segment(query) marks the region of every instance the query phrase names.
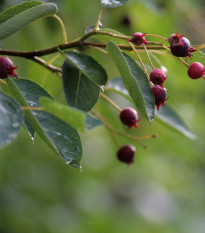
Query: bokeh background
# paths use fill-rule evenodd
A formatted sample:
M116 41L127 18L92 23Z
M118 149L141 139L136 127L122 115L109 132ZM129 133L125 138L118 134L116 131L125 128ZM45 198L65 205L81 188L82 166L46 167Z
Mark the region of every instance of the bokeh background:
M160 62L167 70L167 77L166 86L169 98L167 102L179 113L191 130L197 136L197 140L192 140L167 128L156 121L150 126L143 118L138 129L131 132L137 135L157 133L160 137L143 142L149 147L145 150L135 143L137 149L135 163L128 167L116 160L116 152L120 144L131 142L127 139L123 138L116 142L112 134L102 126L81 134L84 151L82 163L82 172L66 165L63 160L51 151L37 135L34 145L23 128L17 139L8 146L0 149L0 232L5 233L121 233L171 233L175 232L184 233L205 233L205 147L204 143L205 129L204 117L205 113L205 83L204 79L194 80L189 79L187 75L187 69L176 59L171 56L158 55ZM192 44L205 44L205 34L204 28L205 18L205 1L183 0L130 0L124 6L114 9L109 9L104 12L102 19L103 26L112 28L128 35L138 31L160 35L166 37L173 33L179 32L189 38ZM61 30L58 23L52 17L34 23L1 43L2 48L21 50L29 50L45 48L60 43L62 39ZM82 36L87 26L95 23L100 9L100 0L86 0L82 1L70 0L64 1L52 0L59 6L59 15L65 24L69 40ZM20 76L34 81L46 89L52 96L60 101L64 102L61 80L38 65L21 58L12 58L18 70ZM110 78L118 75L111 62L98 52L87 51L98 60L103 62L103 66L107 69ZM118 128L117 112L102 101L99 104L105 115L110 116L110 122ZM0 2L0 10L25 1L15 0L5 0ZM114 94L112 98L122 107L128 105L125 101Z

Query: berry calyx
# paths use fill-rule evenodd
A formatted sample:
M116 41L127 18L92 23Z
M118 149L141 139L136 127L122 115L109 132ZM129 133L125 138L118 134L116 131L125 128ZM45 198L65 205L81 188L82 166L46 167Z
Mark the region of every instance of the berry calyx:
M138 127L137 123L141 120L138 119L138 115L136 110L130 107L126 107L128 108L123 109L120 114L120 118L122 123L125 125L127 125L129 128L133 126L133 127L138 128Z
M0 57L0 79L2 79L6 78L10 76L17 76L16 72L15 74L15 69L18 67L14 67L13 62L7 57Z
M117 153L117 156L120 161L125 163L130 164L134 162L134 158L136 150L136 149L133 145L127 144L129 145L125 145L120 148Z
M166 76L165 72L163 70L159 69L154 69L150 74L150 80L153 84L157 85L161 85L162 87L162 85L165 81L167 77Z
M191 47L190 41L185 37L182 35L178 35L178 33L171 35L168 40L170 44L170 50L173 55L179 57L187 57L187 56L191 58L191 53L195 51L195 49Z
M152 91L154 95L155 99L155 103L158 111L160 109L161 105L165 106L165 102L167 99L167 93L166 89L162 86L161 85L157 85L153 87L152 86Z
M192 79L196 79L200 78L204 76L205 78L205 68L202 64L198 62L195 62L191 64L188 69L188 76Z
M132 34L132 39L128 41L131 42L138 46L143 44L147 44L148 46L148 43L145 39L145 34L146 36L145 32L144 34L140 32L135 32L137 33Z
M168 42L173 46L179 45L179 44L183 45L182 41L181 43L181 38L185 36L183 35L179 35L179 32L175 33L177 34L171 34L169 38L168 37Z

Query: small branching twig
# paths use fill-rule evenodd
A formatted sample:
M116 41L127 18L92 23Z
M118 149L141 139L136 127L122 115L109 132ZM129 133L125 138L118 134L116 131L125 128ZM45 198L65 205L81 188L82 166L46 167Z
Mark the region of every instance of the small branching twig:
M145 149L147 149L147 146L140 142L140 140L149 139L157 137L157 135L156 134L144 136L137 137L123 132L119 131L114 128L108 123L107 122L102 116L93 110L91 110L91 113L100 120L104 123L105 127L106 127L113 132L124 137L129 138L135 141L139 144Z

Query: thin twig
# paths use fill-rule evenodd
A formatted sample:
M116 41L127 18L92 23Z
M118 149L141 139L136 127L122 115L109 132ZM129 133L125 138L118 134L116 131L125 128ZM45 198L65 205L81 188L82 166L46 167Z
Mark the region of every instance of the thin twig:
M154 71L155 68L152 62L146 47L144 44L144 48L149 61L152 68Z
M132 43L129 42L130 45L134 51L137 56L144 71L149 81L149 75L145 66L144 67L144 63L143 63L141 58L134 46L133 47Z
M63 43L66 44L67 42L67 35L64 23L63 22L59 16L55 15L52 16L57 19L61 26L63 35Z
M100 11L99 15L98 16L98 17L95 28L94 27L94 31L97 31L98 30L100 26L100 22L102 15L102 14L104 10L104 9L103 7Z
M165 41L168 39L161 36L153 34L146 34L148 33L144 34L147 36L151 36L159 38Z
M55 73L60 77L61 77L62 69L58 67L57 67L50 64L46 64L48 63L44 60L38 57L32 57L34 58L29 58L32 60L43 66L49 70Z
M41 107L20 107L20 108L22 111L27 110L32 110L43 111L45 110Z
M105 119L99 114L93 110L91 110L91 112L92 114L103 122L105 126L106 127L113 132L124 137L129 138L135 141L139 144L145 149L147 149L147 146L140 142L139 140L149 139L157 137L157 135L155 134L146 136L136 137L132 135L119 131L115 129L107 123Z
M101 92L100 91L100 96L103 98L116 109L120 112L122 111L120 107L119 107L107 96Z

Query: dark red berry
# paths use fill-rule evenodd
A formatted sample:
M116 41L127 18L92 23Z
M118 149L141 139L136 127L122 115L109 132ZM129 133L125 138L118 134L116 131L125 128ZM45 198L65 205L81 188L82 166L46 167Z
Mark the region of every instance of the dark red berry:
M155 99L155 103L158 111L160 109L161 105L165 105L165 101L167 100L167 94L166 90L163 86L157 85L153 87L152 86L152 91L154 95Z
M0 78L2 79L6 78L10 76L17 76L16 72L15 74L15 69L18 67L14 67L13 62L7 57L0 57Z
M195 51L191 46L190 42L187 38L182 35L181 36L176 33L171 35L168 40L170 43L170 50L173 55L179 57L187 57L187 56L191 58L191 53Z
M144 34L140 32L135 32L137 33L132 34L132 39L128 41L131 42L138 46L144 44L148 44L148 43L145 39L145 34L146 36L145 32Z
M197 79L202 77L205 76L205 68L202 64L198 62L195 62L191 64L188 69L188 73L189 77L193 79Z
M130 164L134 162L134 157L136 150L137 149L133 146L128 144L129 145L125 145L120 148L117 153L117 156L120 161L125 163Z
M137 123L141 120L138 120L138 115L136 110L130 107L126 107L128 108L123 109L120 114L120 118L123 124L127 125L129 128L133 126L137 128L138 128L138 127Z
M150 74L150 80L153 84L158 85L162 85L166 79L167 78L165 72L163 70L159 69L154 69Z

